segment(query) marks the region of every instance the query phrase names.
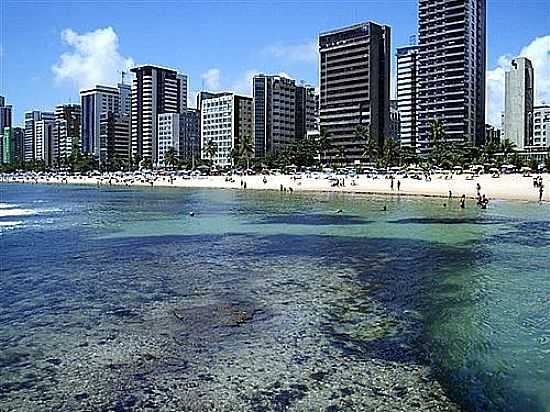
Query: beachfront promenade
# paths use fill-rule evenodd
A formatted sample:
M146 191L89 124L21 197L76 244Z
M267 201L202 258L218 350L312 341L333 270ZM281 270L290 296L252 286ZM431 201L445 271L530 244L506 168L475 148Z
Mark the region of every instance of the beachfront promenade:
M137 186L232 189L242 190L245 181L247 190L285 190L293 192L307 191L326 192L336 192L393 195L405 195L449 198L449 191L457 201L463 194L470 199L476 198L478 183L481 189L479 193L491 199L527 201L534 202L539 200L540 193L539 188L533 185L533 178L537 176L542 177L544 187L542 201L550 202L550 174L526 176L519 174L505 174L495 178L488 174L468 178L466 174L445 175L441 174L433 174L430 180L420 180L398 176L394 177L393 189L390 179L385 176L369 177L362 175L355 177L336 176L341 185L336 186L334 180L323 174L304 174L298 175L264 175L241 176L236 175L229 177L225 176L175 177L158 175L153 177L138 176L126 177L117 176L87 177L83 176L23 178L3 178L3 182L59 184L82 184L100 186Z

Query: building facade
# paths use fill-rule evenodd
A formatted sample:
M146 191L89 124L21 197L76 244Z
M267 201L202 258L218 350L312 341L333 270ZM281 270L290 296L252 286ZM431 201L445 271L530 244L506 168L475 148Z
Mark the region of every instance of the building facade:
M53 155L55 147L53 130L54 131L55 120L53 118L47 119L44 118L34 123L34 161L42 161L48 167L53 164L54 157Z
M501 141L501 130L489 124L486 124L485 141L486 143L490 143L499 144Z
M318 129L318 124L316 114L316 97L315 88L309 85L301 84L296 86L295 134L295 139L298 140L306 138L308 131L313 131Z
M252 98L236 95L232 93L219 93L202 100L201 114L201 138L202 158L206 160L212 160L213 165L224 167L232 165L233 161L231 154L233 148L238 148L240 143L240 138L250 138L252 141L253 107ZM217 148L216 153L211 157L205 150L212 142Z
M104 158L106 149L100 138L100 119L102 113L111 112L119 112L120 104L120 98L119 89L113 87L99 86L99 85L92 89L80 91L81 105L81 152L92 155L99 159L100 163Z
M3 128L3 131L1 136L2 140L2 157L1 162L5 164L11 164L13 161L14 146L13 135L13 128L8 126Z
M0 96L0 153L3 157L4 150L3 149L3 144L4 140L3 135L5 128L9 128L11 136L12 118L12 105L6 105L5 98L6 97Z
M200 138L199 127L200 119L199 121L200 111L195 109L187 109L184 115L180 119L181 123L180 128L183 132L180 137L179 156L181 160L193 163L200 158Z
M443 124L446 142L482 146L485 133L486 19L486 0L419 0L419 63L418 80L419 84L418 139L420 151L430 150L430 125L438 119Z
M165 161L165 154L169 149L173 149L177 157L179 157L180 149L180 134L184 131L180 128L181 124L181 119L183 115L179 113L166 113L158 115L158 141L157 162L156 166L161 167L169 166Z
M400 137L400 113L398 109L398 104L397 100L390 100L390 113L389 120L390 120L389 135L387 136L399 143Z
M53 151L52 154L58 166L66 165L74 147L79 150L81 146L80 137L81 127L81 110L80 105L73 104L57 105L55 112L55 119Z
M417 116L418 100L417 102L418 90L418 56L419 46L415 45L397 48L397 107L400 118L400 133L399 138L401 146L417 148L417 143L418 132L417 125L418 121Z
M42 156L38 158L36 156L37 151L36 148L38 139L36 135L36 126L38 122L43 121L49 124L55 124L55 115L53 112L31 111L27 111L24 115L24 126L25 130L24 147L24 161L27 162L35 160L44 160ZM40 136L40 148L39 152L42 153L43 136Z
M187 107L187 79L185 75L180 74L175 70L158 66L146 65L130 69L135 75L132 85L131 114L131 150L133 159L148 159L154 164L158 164L158 115L168 113L182 113Z
M118 164L129 164L130 156L130 116L128 113L108 112L101 113L100 124L100 128L101 140L104 145L104 163L109 165Z
M320 67L320 128L327 131L332 148L325 153L328 161L336 160L349 163L360 162L363 157L363 142L357 141L354 134L356 127L360 125L367 127L370 138L375 140L381 150L389 133L390 76L391 48L391 31L390 27L368 22L320 34L319 39Z
M534 107L533 112L533 141L532 145L539 147L550 147L550 105L543 105Z
M15 127L11 130L13 130L13 142L14 146L13 157L14 162L19 163L24 162L24 147L25 133L25 129L21 127Z
M530 60L523 57L512 59L510 70L505 73L505 118L504 132L505 138L512 142L521 150L533 144L533 119L534 97L534 72L532 64Z

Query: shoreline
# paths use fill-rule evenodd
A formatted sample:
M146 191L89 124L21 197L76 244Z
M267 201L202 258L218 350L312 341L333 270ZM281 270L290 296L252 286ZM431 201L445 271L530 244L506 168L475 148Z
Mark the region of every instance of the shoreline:
M80 185L102 187L133 187L192 188L232 190L260 190L281 191L282 186L285 191L297 192L339 193L397 197L398 196L449 199L449 191L452 191L452 200L457 200L464 194L468 200L476 199L477 192L476 185L481 184L481 195L485 194L489 200L502 200L532 202L539 202L539 189L532 186L533 177L524 177L520 175L504 175L496 180L488 175L483 175L467 181L463 175L456 175L450 179L435 176L429 181L398 177L394 182L394 190L390 186L391 180L384 178L373 179L363 176L353 179L348 177L342 178L345 185L341 187L332 187L329 180L322 178L304 177L294 180L291 175L266 176L268 183L263 183L263 175L234 176L232 181L226 181L226 176L212 176L197 178L189 178L162 176L157 176L151 184L150 180L136 179L129 182L116 177L109 178L85 177L56 177L33 179L3 179L0 183L13 184L41 184ZM546 203L550 202L550 173L541 175L545 184L542 202ZM397 190L396 186L398 179L401 183L401 190ZM241 186L241 181L246 183L246 189Z

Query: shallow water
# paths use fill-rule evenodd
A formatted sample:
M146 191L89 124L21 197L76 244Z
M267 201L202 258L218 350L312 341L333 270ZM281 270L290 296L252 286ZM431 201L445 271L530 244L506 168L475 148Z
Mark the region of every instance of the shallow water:
M371 197L352 195L164 189L100 189L74 186L0 185L1 276L0 303L0 410L258 410L436 410L473 410L550 411L550 207L546 204L495 202L484 212L470 203L466 210L442 206L443 200Z

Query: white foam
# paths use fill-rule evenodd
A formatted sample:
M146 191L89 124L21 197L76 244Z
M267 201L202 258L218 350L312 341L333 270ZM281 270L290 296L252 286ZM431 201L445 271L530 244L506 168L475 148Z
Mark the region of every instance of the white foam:
M0 203L0 209L9 209L18 207L18 205L16 205L5 203Z
M5 209L0 209L0 217L7 217L22 216L26 216L33 215L38 213L38 211L30 209L7 209L3 208Z
M17 226L23 224L23 222L21 221L0 221L0 228L9 228Z

